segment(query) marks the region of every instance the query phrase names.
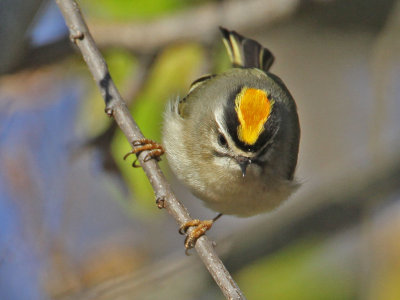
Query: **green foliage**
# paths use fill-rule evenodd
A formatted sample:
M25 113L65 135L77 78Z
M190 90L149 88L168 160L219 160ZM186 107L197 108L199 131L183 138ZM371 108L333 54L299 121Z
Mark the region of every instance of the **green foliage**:
M90 16L103 19L118 20L147 19L157 17L164 14L173 12L184 8L190 5L193 1L169 0L151 0L153 1L141 0L85 0L81 2L83 8Z
M231 63L226 51L226 49L222 42L218 41L218 44L214 52L214 54L213 61L214 59L213 73L218 74L223 72L231 68Z
M106 117L104 113L104 101L99 92L97 87L91 78L87 78L89 83L92 87L85 100L82 104L81 115L79 119L80 121L87 130L89 136L95 136L107 129L110 124L111 120ZM129 52L122 50L112 50L105 53L104 54L112 77L118 88L123 88L124 80L129 76L131 76L134 71L137 61Z
M195 44L183 44L172 46L168 48L160 55L155 63L147 82L142 92L131 107L132 114L145 136L161 143L162 114L165 108L166 101L174 98L178 95L186 92L191 82L199 75L198 71L202 63L204 56L202 48ZM126 163L122 159L123 155L129 151L130 147L122 133L119 132L114 139L112 147L115 158L119 165L123 175L130 188L136 197L135 199L153 210L154 204L154 194L147 178L141 169L133 169L130 162L136 157L130 157ZM162 162L165 163L165 156Z
M321 245L314 241L302 241L285 249L274 255L257 261L240 272L237 277L238 284L249 299L300 300L298 299L317 300L339 300L354 299L355 290L355 284L352 280L351 275L334 266L330 267L329 263L320 260L321 256Z
M125 81L128 76L131 76L134 71L133 69L136 67L137 62L136 57L132 56L130 52L122 49L114 49L104 54L111 74L113 79L117 84L117 85L121 85ZM123 88L123 86L120 87Z

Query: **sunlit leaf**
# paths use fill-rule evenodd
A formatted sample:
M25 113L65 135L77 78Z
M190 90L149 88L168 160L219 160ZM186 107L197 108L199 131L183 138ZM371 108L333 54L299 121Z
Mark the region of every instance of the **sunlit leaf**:
M99 134L109 127L111 120L106 117L104 113L104 101L95 84L91 78L87 77L88 83L92 88L82 104L81 115L80 121L86 129L89 136L94 136ZM136 60L129 52L122 50L110 50L104 54L112 77L118 88L123 92L123 84L128 76L132 76L136 65Z
M161 143L162 114L165 108L166 101L173 99L178 95L186 92L190 83L199 75L199 71L203 58L203 51L197 44L183 44L172 46L166 49L158 58L150 75L147 83L139 97L134 102L131 109L133 116L146 137ZM119 164L124 177L137 199L149 207L153 208L154 204L154 194L147 178L141 169L133 169L130 162L136 157L130 157L128 162L122 162L123 155L130 150L130 146L122 134L118 134L115 139L113 146L114 154ZM166 159L164 155L162 163L165 163Z
M93 17L104 19L122 20L139 19L144 19L153 18L168 13L173 12L188 6L195 1L167 0L154 0L150 1L142 0L135 1L129 0L84 0L82 3L83 9L89 13Z
M257 261L240 272L237 277L238 283L248 299L268 299L291 300L305 299L310 300L339 300L354 299L356 286L352 279L351 275L345 270L333 267L328 269L329 261L325 264L315 260L316 257L320 257L321 245L314 241L306 241L306 240L289 247L270 257L264 258Z

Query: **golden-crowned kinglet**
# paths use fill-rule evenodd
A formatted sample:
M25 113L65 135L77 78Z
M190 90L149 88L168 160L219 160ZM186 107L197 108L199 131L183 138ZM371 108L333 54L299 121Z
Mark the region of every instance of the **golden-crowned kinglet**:
M194 195L203 200L208 207L223 214L231 214L239 216L249 216L273 209L286 199L298 186L294 178L299 146L300 130L295 101L280 78L268 71L275 58L268 49L264 48L256 41L244 37L235 32L220 28L227 51L234 67L222 74L205 76L194 81L187 95L170 103L166 109L163 130L163 142L169 164L176 176L188 186Z

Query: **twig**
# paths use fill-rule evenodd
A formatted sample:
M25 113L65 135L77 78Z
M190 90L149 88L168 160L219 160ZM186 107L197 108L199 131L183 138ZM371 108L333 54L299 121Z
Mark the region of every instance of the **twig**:
M112 122L106 130L98 135L86 141L77 147L76 155L91 148L95 148L99 153L103 169L107 172L112 173L125 185L122 179L120 172L113 156L111 153L111 149L110 144L116 133L118 128L117 123ZM157 48L157 50L139 57L139 62L138 69L135 76L130 76L129 80L123 85L127 87L123 93L127 105L130 106L135 100L147 82L151 68L159 52Z
M131 116L110 75L106 64L92 37L82 16L79 8L77 4L74 0L56 0L70 31L71 40L78 46L88 67L104 98L106 106L105 110L108 115L113 117L129 141L133 141L143 138L141 131ZM148 151L143 151L138 158L155 192L156 199L163 199L167 210L175 219L179 225L183 224L191 219L187 210L176 198L173 194L170 187L154 159L145 163L143 160ZM197 252L223 293L227 299L245 299L243 294L217 255L212 244L205 235L197 241L195 248Z
M399 37L400 31L400 1L395 1L388 17L382 31L380 32L372 49L372 57L371 61L374 89L374 123L370 135L370 150L375 161L379 161L381 157L390 154L391 147L387 147L387 145L384 141L382 133L386 131L390 123L390 113L392 108L394 109L397 101L396 97L397 81L394 61L398 61L400 50L400 41Z
M260 24L269 24L293 13L300 1L298 0L250 0L246 1L219 1L207 3L148 22L106 23L95 22L92 32L97 42L100 47L115 46L122 47L136 51L143 52L159 47L178 40L187 39L192 39L203 42L210 42L216 34L218 26L223 25L227 27L233 27L237 30L242 31L256 26L260 27Z
M198 5L194 8L189 8L175 14L149 21L121 23L101 23L93 20L93 28L90 33L96 38L96 43L100 49L111 47L120 47L128 49L137 54L143 54L147 56L148 52L161 48L171 42L186 39L199 42L205 45L209 46L215 36L217 25L223 25L233 27L238 31L244 31L250 28L258 28L262 26L284 18L294 12L300 0L270 0L267 6L264 0L233 1L226 1L214 2ZM72 54L72 48L66 45L69 41L67 37L61 37L59 40L38 46L28 45L24 47L20 47L23 51L14 64L4 69L0 68L0 73L14 73L26 69L41 67L55 62ZM117 36L113 33L118 32Z

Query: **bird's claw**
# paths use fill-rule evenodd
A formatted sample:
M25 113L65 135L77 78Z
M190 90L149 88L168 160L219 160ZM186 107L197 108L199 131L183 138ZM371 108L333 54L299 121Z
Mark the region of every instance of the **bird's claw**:
M126 158L132 154L136 154L138 155L143 151L148 151L148 152L142 161L146 162L153 158L154 158L158 161L160 160L160 156L164 154L165 151L162 145L154 141L149 139L143 138L144 139L134 140L132 144L134 148L123 157L124 161ZM136 158L132 164L132 166L136 168L141 167L135 163L137 163L137 159Z
M218 214L217 217L211 220L204 220L194 219L189 221L185 223L180 227L179 232L181 234L187 234L184 244L186 249L185 252L188 256L188 250L193 249L198 239L206 233L211 228L213 224L222 214ZM188 234L187 232L190 227L195 227L191 230Z

